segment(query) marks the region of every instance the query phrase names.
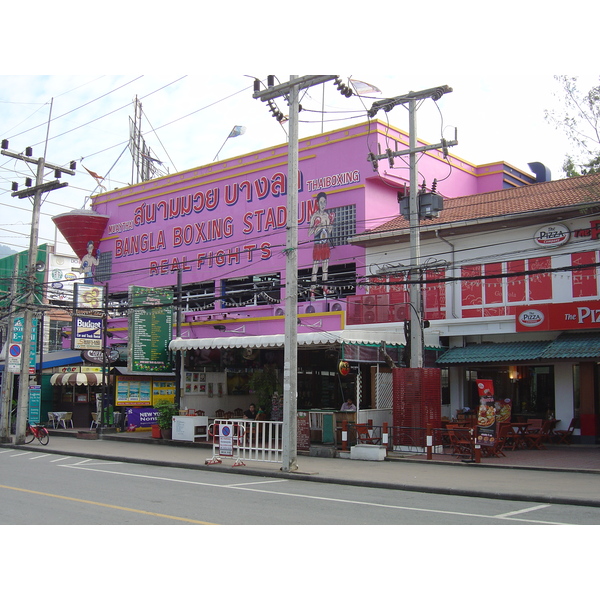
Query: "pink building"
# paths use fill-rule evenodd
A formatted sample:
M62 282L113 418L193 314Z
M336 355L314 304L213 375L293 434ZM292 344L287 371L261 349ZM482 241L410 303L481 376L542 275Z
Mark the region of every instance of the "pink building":
M249 401L247 381L240 381L235 391L223 374L281 363L271 349L283 346L286 246L287 145L270 148L94 196L92 210L109 218L98 245L98 262L94 270L94 281L107 285L112 307L126 306L129 286L176 289L180 275L183 315L180 339L171 342L171 349L186 352L184 379L190 372L210 373L211 385L190 388L181 404L213 412L220 406L230 410ZM390 309L381 321L394 324L383 332L360 327L353 331L346 321L352 310L345 299L366 293L373 261L367 249L350 242L354 238L389 222L399 214L399 196L407 192L410 171L402 160L369 162L368 154L408 147L408 135L377 120L307 138L299 141L298 218L299 343L312 351L299 353L299 408L338 406L349 393L365 407L374 407L375 379L386 365L378 351L383 338L393 359L400 363L404 336L400 316ZM501 163L476 166L451 154L446 159L440 149L426 152L419 159L419 185L431 190L439 179L436 191L448 199L533 184L542 178ZM353 373L340 388L336 380L337 361L343 357L354 362ZM127 323L125 316L110 321L116 336L126 337ZM440 348L439 336L428 336L426 343L431 349ZM261 351L250 360L239 353L253 348ZM428 361L432 365L437 354L433 349Z

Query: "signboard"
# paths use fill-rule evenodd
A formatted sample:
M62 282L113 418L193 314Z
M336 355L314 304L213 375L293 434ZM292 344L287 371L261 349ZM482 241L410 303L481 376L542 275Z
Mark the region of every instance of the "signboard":
M477 424L478 424L476 442L487 446L494 445L496 436L496 409L493 395L494 393L493 381L489 380L477 379L476 382L479 394L480 402Z
M158 412L155 408L136 408L130 407L125 410L127 416L128 430L144 429L151 428L151 426L157 424Z
M41 386L37 385L29 386L29 394L28 417L29 422L33 424L37 424L41 422Z
M224 456L233 457L233 425L229 423L219 424L219 455Z
M117 377L116 402L116 406L151 406L152 402L152 381L149 377L145 378L124 376Z
M310 431L309 412L298 411L297 414L297 450L302 451L310 451Z
M74 316L72 323L72 349L77 350L93 350L102 351L104 343L103 328L104 318L85 316Z
M13 328L12 340L9 346L7 371L13 373L20 373L22 359L24 324L24 317L18 317L14 319ZM32 325L29 364L29 373L34 375L36 364L37 336L37 319L32 319Z
M516 332L531 331L543 331L589 329L600 328L600 300L595 300L556 304L544 304L524 306L516 311Z
M130 306L129 327L131 340L128 364L129 371L148 372L171 372L172 368L168 346L172 338L173 318L173 291L130 286L129 291Z
M75 308L78 312L82 309L94 311L102 311L104 307L104 287L95 285L88 284L76 283L74 286L74 300Z

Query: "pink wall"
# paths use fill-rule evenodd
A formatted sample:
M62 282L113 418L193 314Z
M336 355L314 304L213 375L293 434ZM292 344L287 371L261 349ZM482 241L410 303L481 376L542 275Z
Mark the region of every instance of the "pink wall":
M183 270L183 284L273 272L285 275L287 150L285 144L96 196L93 201L93 210L110 217L99 248L105 259L110 256L112 275L108 282L111 293L127 290L130 285L159 287L176 285L178 268ZM397 189L410 179L407 164L397 158L393 169L384 161L379 162L379 177L366 155L387 147L400 148L408 142L406 134L378 122L358 125L301 140L299 146L299 269L311 268L313 243L308 227L318 191L327 192L327 210L356 205L356 234L371 228L398 215ZM451 176L438 186L438 192L449 197L481 192L477 168L454 157ZM444 179L450 169L438 151L422 156L418 169L429 188L435 178ZM331 263L356 262L359 273L364 264L364 249L348 245L337 245L331 249ZM496 178L491 185L503 186Z

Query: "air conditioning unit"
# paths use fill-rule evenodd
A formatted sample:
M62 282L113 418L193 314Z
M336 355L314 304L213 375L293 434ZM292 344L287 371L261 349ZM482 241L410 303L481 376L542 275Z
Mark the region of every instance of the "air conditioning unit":
M315 313L328 312L329 310L328 302L325 300L318 300L306 303L302 303L302 308L299 304L298 310L299 314L303 312L308 314Z
M345 311L346 309L346 303L343 301L335 300L337 301L330 302L329 308L331 312Z
M277 307L273 309L273 315L276 316L284 316L285 313L284 308L280 307Z

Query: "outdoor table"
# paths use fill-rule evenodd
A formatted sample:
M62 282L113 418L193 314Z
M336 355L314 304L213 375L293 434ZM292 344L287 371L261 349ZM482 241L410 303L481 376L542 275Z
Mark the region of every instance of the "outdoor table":
M514 433L515 443L515 449L522 448L527 448L527 445L525 437L529 427L529 423L511 423L512 428Z

